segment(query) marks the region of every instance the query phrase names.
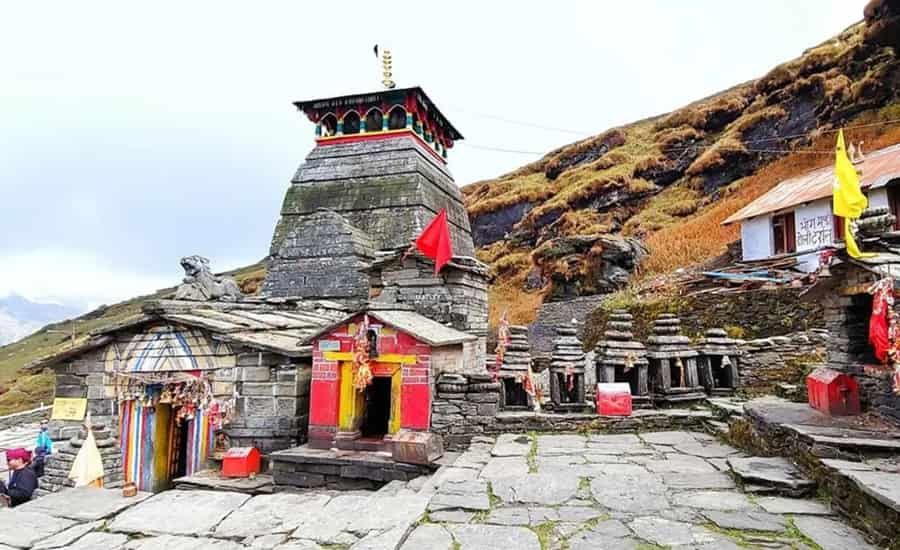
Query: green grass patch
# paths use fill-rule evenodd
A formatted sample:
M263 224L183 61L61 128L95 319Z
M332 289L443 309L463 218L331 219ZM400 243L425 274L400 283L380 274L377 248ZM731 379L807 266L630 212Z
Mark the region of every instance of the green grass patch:
M531 527L531 529L537 536L542 550L549 550L550 548L552 535L559 521L548 521Z
M785 533L787 537L791 538L803 543L807 547L812 550L823 550L822 547L815 542L798 529L792 518L788 518L786 531Z

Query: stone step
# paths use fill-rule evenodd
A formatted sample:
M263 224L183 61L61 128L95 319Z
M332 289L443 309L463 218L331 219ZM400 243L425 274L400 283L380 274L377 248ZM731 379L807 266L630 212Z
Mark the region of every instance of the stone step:
M716 435L727 435L730 430L728 423L714 420L706 420L705 423L708 428Z
M816 487L816 482L805 477L793 463L782 457L754 457L745 458L739 457L728 458L728 464L747 492L770 494L779 494L792 497L801 497L812 493Z
M729 398L715 397L706 399L707 403L717 417L726 420L732 417L741 417L744 413L743 402Z

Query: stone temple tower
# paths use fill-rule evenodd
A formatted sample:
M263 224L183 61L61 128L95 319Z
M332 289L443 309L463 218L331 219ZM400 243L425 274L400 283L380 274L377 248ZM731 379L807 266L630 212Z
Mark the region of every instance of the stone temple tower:
M384 263L386 251L405 250L442 208L447 210L457 267L471 270L474 250L469 222L459 191L447 167L448 152L462 136L419 87L295 102L295 106L315 124L316 146L295 174L285 197L271 245L269 271L262 290L268 296L337 300L349 305L362 303L371 298L371 265ZM379 289L387 284L376 273Z

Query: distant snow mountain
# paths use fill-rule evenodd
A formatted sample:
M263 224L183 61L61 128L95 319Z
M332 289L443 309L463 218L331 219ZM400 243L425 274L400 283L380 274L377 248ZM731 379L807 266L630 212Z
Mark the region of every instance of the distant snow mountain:
M0 298L0 346L16 341L36 331L46 324L59 321L77 316L84 312L80 308L52 303L33 302L22 296L16 294L12 294L6 297Z

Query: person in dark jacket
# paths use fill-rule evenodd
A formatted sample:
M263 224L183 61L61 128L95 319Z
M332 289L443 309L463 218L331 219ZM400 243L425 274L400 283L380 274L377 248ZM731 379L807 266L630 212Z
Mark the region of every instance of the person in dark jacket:
M30 500L38 484L36 475L28 466L31 457L31 453L26 448L9 449L6 453L7 463L10 469L10 476L8 484L0 481L0 493L9 506L14 507Z

